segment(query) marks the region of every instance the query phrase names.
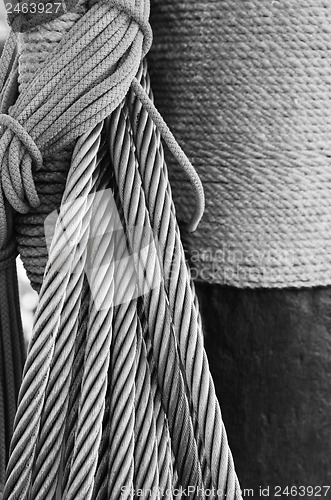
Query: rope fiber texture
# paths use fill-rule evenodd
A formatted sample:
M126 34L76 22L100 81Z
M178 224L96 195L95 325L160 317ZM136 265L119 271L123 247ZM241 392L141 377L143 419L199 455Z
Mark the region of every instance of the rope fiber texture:
M204 217L194 235L183 235L186 249L191 258L192 276L198 280L241 287L307 287L331 284L330 192L331 188L329 139L331 128L330 113L331 3L323 0L255 0L242 2L234 0L215 0L192 2L188 0L153 0L151 19L154 35L154 42L149 57L152 82L156 104L194 164L204 185L207 203ZM187 181L169 156L170 177L179 220L184 219L190 211L193 201L187 190Z
M4 242L10 232L6 222L13 208L21 213L17 218L19 248L25 247L26 262L37 268L45 254L40 226L58 201L51 189L37 192L36 187L47 183L49 165L51 178L59 180L59 192L65 176L65 186L53 231L46 238L51 241L41 286L33 333L23 373L8 460L3 500L45 500L51 498L70 500L104 500L135 497L137 489L145 490L151 498L177 498L174 488L190 488L190 499L204 499L207 487L211 498L238 500L242 497L204 349L202 327L197 301L181 241L163 151L161 136L190 180L197 202L187 229L195 229L202 215L204 202L202 186L192 166L153 104L145 55L151 43L148 0L83 4L80 13L68 18L56 34L51 52L45 57L45 44L36 58L40 67L33 74L24 75L25 61L15 60L10 73L8 61L13 59L15 34L11 33L2 61L5 74L1 121L3 130L0 143L2 192L1 235ZM41 38L43 31L39 28L20 35L21 45ZM19 96L14 98L18 64L21 68ZM60 19L52 21L46 29L62 25ZM64 153L64 165L57 170L62 149ZM33 254L29 248L37 238L38 244ZM45 205L40 213L36 212L40 201Z

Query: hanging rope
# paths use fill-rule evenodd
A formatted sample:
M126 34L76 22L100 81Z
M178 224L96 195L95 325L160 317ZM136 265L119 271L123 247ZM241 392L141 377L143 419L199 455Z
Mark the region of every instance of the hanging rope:
M163 249L163 273L165 286L168 297L173 320L182 361L185 365L187 380L197 418L201 438L204 446L208 465L210 469L213 483L224 490L228 487L228 496L233 495L236 487L232 458L226 445L223 449L224 456L220 456L220 447L213 448L213 444L225 440L226 436L212 381L210 377L207 359L204 352L202 331L199 322L185 262L184 252L180 239L179 229L175 217L175 212L164 164L163 154L160 150L160 137L147 113L142 110L142 103L136 98L132 105L131 121L133 130L133 135L138 154L142 187L145 193L147 206L149 211L152 226L157 229L157 237L158 245ZM146 65L144 71L140 70L140 74L146 93L149 92L151 97ZM123 201L123 206L127 206L129 201ZM165 216L170 211L171 217Z
M161 143L161 135L191 181L197 200L197 206L188 227L195 230L203 211L204 203L202 186L193 168L153 104L146 64L141 62L151 43L148 1L95 3L72 26L14 101L15 79L10 74L5 81L1 121L3 128L0 145L2 190L1 243L9 236L7 200L12 208L22 213L38 205L40 197L35 188L35 178L45 167L43 159L64 149L69 154L72 141L76 140L60 208L53 233L42 284L33 332L20 390L4 490L4 500L61 498L69 500L132 498L136 488L151 492L151 498L172 497L174 487L190 488L190 498L205 498L204 489L215 488L211 498L242 499L204 349L200 318L179 234ZM4 72L8 70L14 47L11 34L3 60ZM21 229L20 244L24 244L24 233ZM70 43L71 53L64 48Z
M12 243L3 250L0 250L0 451L0 494L5 480L5 470L8 459L10 442L16 409L16 404L21 381L21 377L25 355L25 350L18 298L18 289L15 262L16 252L15 245Z

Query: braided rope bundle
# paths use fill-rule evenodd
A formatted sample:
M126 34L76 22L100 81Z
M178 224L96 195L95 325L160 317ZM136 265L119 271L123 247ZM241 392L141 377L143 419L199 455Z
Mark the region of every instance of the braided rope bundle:
M205 189L207 202L205 215L197 231L185 237L195 279L240 287L307 287L331 284L331 243L330 234L331 210L329 193L331 188L329 138L331 129L330 114L331 4L325 1L305 0L260 1L238 2L234 0L214 0L192 3L187 0L154 0L151 21L155 35L150 57L151 76L157 105L196 167ZM169 156L170 176L179 219L185 219L194 202L188 195L186 180Z
M78 75L86 77L80 87L76 72L71 69L66 112L63 92L61 101L43 90L42 82L52 85L64 78L60 63L62 40L30 81L14 104L8 105L10 92L5 91L3 124L9 127L2 135L2 194L17 211L26 212L28 203L33 206L34 174L30 168L43 169L38 159L71 145L77 139L74 149L41 287L33 334L23 375L10 450L3 500L63 498L67 500L133 498L138 487L153 498L176 498L175 487L190 488L190 498L205 498L204 489L212 489L211 498L242 499L203 345L203 337L197 302L181 242L161 142L161 134L190 178L198 199L198 206L189 227L195 229L203 209L201 185L186 157L153 105L146 63L141 63L148 38L148 2L137 1L134 6L129 2L92 5L63 38L75 44L81 29L105 72L94 76L87 54ZM107 47L110 53L102 58L95 48L97 39L110 32L119 34L120 43ZM83 90L90 96L94 89L109 89L91 105ZM112 211L102 197L108 191L115 204ZM89 38L89 27L93 20L95 39ZM5 90L14 85L11 75L5 82ZM119 220L122 237L114 239ZM61 113L66 114L67 121L60 129ZM40 94L44 97L38 112L37 105ZM125 260L128 255L132 257L130 269ZM3 238L9 234L3 221ZM146 247L146 234L153 238ZM125 65L132 55L134 65ZM143 289L141 281L150 285ZM15 161L13 173L9 167Z

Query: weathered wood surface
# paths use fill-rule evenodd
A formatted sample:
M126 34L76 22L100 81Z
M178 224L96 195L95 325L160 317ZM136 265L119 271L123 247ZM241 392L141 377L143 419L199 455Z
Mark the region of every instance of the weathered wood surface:
M243 290L215 285L197 284L206 336L206 347L231 446L242 487L257 490L260 485L269 486L303 485L322 486L331 482L331 288L299 290Z

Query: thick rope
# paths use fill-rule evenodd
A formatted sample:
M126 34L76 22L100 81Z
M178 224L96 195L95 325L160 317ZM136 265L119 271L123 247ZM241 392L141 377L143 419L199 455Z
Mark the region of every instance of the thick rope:
M144 306L149 326L149 331L153 338L152 342L155 360L158 367L158 376L169 421L171 435L182 484L190 485L195 484L202 486L201 472L197 455L197 451L185 388L178 357L173 327L163 287L160 286L144 296ZM127 110L120 107L111 115L110 124L110 149L119 195L127 226L132 232L130 243L133 249L141 248L141 232L135 228L147 227L150 231L149 217L146 207L145 197L141 189L137 167L129 125L127 121ZM147 261L153 272L156 265L154 254L147 256L152 262Z
M26 212L29 206L37 206L38 202L31 173L32 163L36 169L40 168L42 156L49 155L61 149L103 120L123 99L136 73L143 51L147 51L151 42L150 30L143 34L141 29L146 29L146 21L140 25L135 22L123 11L118 9L113 1L113 9L102 2L93 6L70 28L70 35L65 35L57 45L54 51L31 80L27 89L21 93L9 112L11 118L0 116L11 129L4 130L1 141L0 156L2 167L2 187L13 208L20 212ZM0 241L3 241L7 233L5 212L2 207L0 233ZM18 186L12 179L16 177L23 179L23 185ZM13 132L19 133L22 142L18 142ZM110 70L116 61L120 61L115 70ZM16 170L9 175L9 164ZM30 154L24 155L26 148ZM95 78L96 71L98 76L97 82ZM71 50L66 50L69 45Z
M36 454L37 458L34 470L36 476L32 490L32 498L39 498L38 492L42 491L42 498L46 498L46 484L52 478L56 487L57 470L60 464L55 459L59 460L62 443L62 439L67 411L66 406L68 401L75 342L78 328L78 320L83 288L84 275L83 271L86 260L86 246L89 238L90 210L86 207L87 214L82 221L82 227L73 230L72 238L79 238L81 243L74 254L74 261L78 263L71 271L71 277L66 290L66 300L61 315L61 323L57 337L49 378L52 380L52 384L48 384L39 434L39 441ZM84 151L84 161L87 166L85 177L81 176L79 180L69 177L67 185L68 189L65 194L62 206L68 203L71 210L83 211L83 207L70 207L72 200L77 198L82 191L84 181L88 186L91 181L96 182L97 176L88 177L95 168L96 155L100 144L100 125L92 135L84 136L78 142L73 157L73 169L79 169L79 164L83 158L76 154L76 150ZM61 223L66 224L66 215L65 210L61 210L60 217L64 217ZM64 246L70 245L70 236L66 232ZM53 469L52 475L48 469L51 465ZM62 245L58 252L63 254ZM98 160L98 164L102 160L102 156ZM93 192L94 186L89 188ZM52 266L58 268L57 263ZM58 405L53 405L56 400Z
M144 189L153 227L158 228L157 236L158 243L164 252L163 271L172 314L181 354L181 358L184 362L194 410L198 415L199 428L204 445L208 463L210 468L214 487L226 490L228 496L235 495L235 490L239 491L239 485L235 483L236 479L231 455L228 448L226 435L209 370L207 360L203 346L203 337L197 318L197 312L195 308L178 228L174 214L174 209L167 179L163 169L164 165L163 154L159 154L160 143L157 134L153 137L153 124L142 111L140 102L136 100L133 105L132 124L136 147L139 155L142 180L142 185ZM143 82L149 91L149 85L146 81L146 68ZM226 445L221 448L218 444L223 441ZM170 211L170 218L162 214Z
M130 217L130 225L138 224L145 225L151 216L152 227L158 228L156 235L159 248L164 255L162 264L166 288L169 297L172 316L181 354L181 359L185 366L187 381L189 385L194 409L198 415L200 435L204 444L213 480L213 486L226 492L228 497L239 495L239 486L234 471L232 457L227 444L226 436L209 371L202 343L202 333L199 329L186 268L184 254L181 246L178 229L174 216L171 198L167 192L168 187L167 178L163 179L163 155L159 151L159 140L153 136L153 123L149 121L148 114L144 114L138 101L137 107L132 114L133 133L141 171L134 171L134 164L126 167L127 178L123 178L123 169L117 173L117 166L114 162L115 175L119 176L119 184L123 207L131 207L125 217ZM112 147L119 147L119 141L114 138ZM144 216L145 204L149 209L149 216ZM134 183L129 191L127 183L128 179ZM139 222L139 208L143 221ZM117 124L116 128L121 130L123 126ZM162 297L162 290L158 290L159 297ZM114 157L121 156L114 151ZM218 446L221 442L225 443L223 447ZM158 302L157 311L161 307ZM145 308L150 311L150 305ZM113 122L110 130L114 129ZM137 131L135 136L135 126Z
M74 301L79 302L82 283L79 271L84 265L84 260L75 254L75 247L69 247L67 239L60 233L61 238L57 241L53 239L48 265L46 269L35 320L34 334L29 347L29 351L20 392L19 403L15 421L15 430L11 445L11 458L8 464L7 475L8 477L4 497L13 498L17 495L25 496L29 491L37 439L40 435L39 453L38 458L43 456L43 448L47 451L52 450L47 462L42 461L35 469L35 476L40 468L41 479L38 485L46 495L48 486L44 484L45 475L52 479L48 469L54 461L58 465L64 409L53 413L55 400L61 406L66 405L69 377L66 366L72 352L75 329L66 318L67 314L63 307L69 307L71 319L77 305L69 299L74 291ZM64 208L61 214L60 224L68 229L69 238L76 236L77 240L81 239L82 224L85 222L84 234L89 221L84 221L85 211L84 207L85 199L79 196L84 190L90 193L96 180L92 175L94 171L97 151L99 144L100 125L97 130L96 139L90 144L87 137L83 137L81 143L85 149L84 162L85 175L72 180L68 178L68 190L64 195ZM46 391L50 371L53 371L52 387L59 376L60 386L53 388L51 393ZM74 154L72 172L83 159ZM71 267L76 255L78 270ZM49 405L43 400L47 396L53 400ZM41 425L41 413L43 409L43 416L45 431ZM55 436L49 435L51 429L56 429ZM78 208L76 200L83 202ZM54 482L50 481L49 487L54 487ZM63 267L64 273L57 272ZM38 484L38 476L33 481ZM33 491L37 499L37 491ZM76 286L80 286L77 293ZM43 437L43 432L48 439ZM54 353L56 340L56 352ZM53 474L57 472L55 467Z
M1 140L3 156L2 177L3 194L15 208L23 212L31 205L36 205L32 167L41 167L43 156L69 146L78 136L48 257L30 346L19 397L3 500L60 498L78 500L119 498L125 486L125 498L133 498L132 488L152 489L152 498L160 498L163 492L171 499L173 486L194 487L191 498L204 498L203 488L215 486L214 498L240 499L241 495L204 351L201 326L181 244L163 157L161 134L192 183L199 203L188 228L194 229L203 211L203 190L194 170L152 103L146 67L139 64L149 45L148 2L124 3L96 4L76 22L10 108L5 99L2 123L7 126ZM48 90L68 77L67 96L51 96ZM106 196L111 185L110 200L116 200L120 216L117 221L116 205L110 209ZM63 40L71 41L72 54L63 54ZM125 255L133 256L131 269L125 263ZM118 230L122 231L120 240L112 235ZM104 127L101 120L111 112ZM12 172L9 161L16 162ZM3 237L8 229L3 225ZM80 53L81 67L77 67Z

